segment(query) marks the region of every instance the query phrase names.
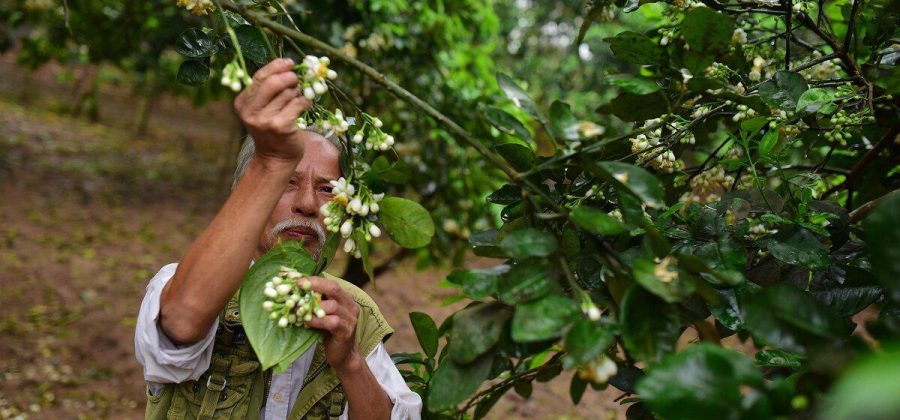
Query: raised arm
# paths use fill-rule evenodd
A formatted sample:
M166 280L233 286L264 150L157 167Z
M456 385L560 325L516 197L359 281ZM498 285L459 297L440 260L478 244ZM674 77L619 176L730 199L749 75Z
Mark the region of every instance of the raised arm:
M251 260L258 256L261 236L265 224L286 187L297 164L303 156L305 136L295 123L296 117L312 105L298 92L296 75L292 72L293 62L288 59L276 59L257 71L253 78L253 84L236 97L234 104L237 114L255 141L256 151L242 177L225 203L210 224L187 250L172 279L162 291L159 321L163 331L174 343L182 345L196 342L205 336L219 313L238 288Z

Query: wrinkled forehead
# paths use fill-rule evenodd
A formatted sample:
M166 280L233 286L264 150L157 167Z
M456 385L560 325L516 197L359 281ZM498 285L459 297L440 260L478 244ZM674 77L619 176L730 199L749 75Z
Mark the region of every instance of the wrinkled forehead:
M314 133L308 137L304 147L304 155L297 167L297 172L306 173L311 172L317 175L331 179L336 179L341 176L340 169L340 153L338 147L333 143L321 135Z

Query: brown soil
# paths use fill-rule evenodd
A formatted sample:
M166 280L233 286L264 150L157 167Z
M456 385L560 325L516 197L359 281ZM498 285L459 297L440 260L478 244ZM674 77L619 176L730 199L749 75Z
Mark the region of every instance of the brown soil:
M147 136L136 137L130 124L137 105L126 89L103 90L100 123L92 124L51 111L72 98L72 87L53 79L59 68L47 67L29 77L12 65L12 57L3 55L0 59L0 247L0 419L22 412L32 418L142 418L144 405L143 380L133 353L133 326L147 280L163 265L177 260L196 235L204 228L224 198L238 134L227 103L194 111L187 101L165 98L154 113ZM377 288L366 287L397 332L387 345L390 352L414 352L419 348L406 313L412 311L428 312L439 323L458 306L441 307L439 303L453 293L437 285L450 269L416 270L409 263L378 278ZM498 403L489 418L603 418L622 414L613 401L618 391L588 392L579 406L573 408L568 395L569 375L565 374L547 384L536 384L533 396L527 400L511 393ZM22 107L20 98L25 91L29 104Z

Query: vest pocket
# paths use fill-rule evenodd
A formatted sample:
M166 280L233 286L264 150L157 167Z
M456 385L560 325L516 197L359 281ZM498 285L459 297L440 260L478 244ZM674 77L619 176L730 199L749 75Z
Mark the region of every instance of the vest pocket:
M220 357L214 355L214 359L209 370L197 380L181 383L176 386L174 399L168 414L168 418L201 418L201 411L206 418L223 419L241 419L248 418L254 387L262 385L260 363L255 361L243 361L237 356L224 356ZM227 369L217 372L215 368L227 365ZM258 413L253 413L251 417L258 416ZM209 407L204 407L205 402Z

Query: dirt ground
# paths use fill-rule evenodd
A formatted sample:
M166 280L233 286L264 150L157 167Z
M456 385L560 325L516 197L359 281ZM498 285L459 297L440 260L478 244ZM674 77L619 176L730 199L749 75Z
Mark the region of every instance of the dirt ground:
M132 127L137 103L126 88L107 88L101 94L100 122L93 124L58 112L72 102L73 86L58 81L59 68L47 67L30 77L12 65L13 57L0 55L0 419L18 416L51 419L86 418L142 418L144 403L144 383L133 350L134 323L146 283L162 265L177 260L196 235L206 226L225 196L236 149L237 128L227 103L194 110L188 101L165 98L154 111L147 135L136 136ZM439 306L453 292L437 287L450 268L416 271L410 262L378 278L378 289L367 288L397 332L387 345L390 352L416 352L418 345L406 314L411 311L427 312L439 323L455 308ZM568 374L548 383L536 384L533 396L527 400L512 393L499 402L489 418L615 418L617 391L588 392L579 406L572 407L568 394Z

